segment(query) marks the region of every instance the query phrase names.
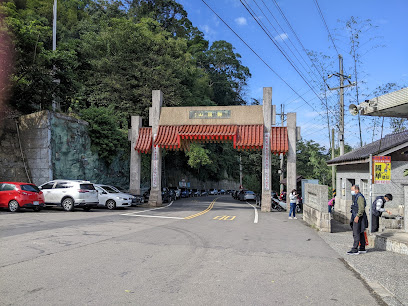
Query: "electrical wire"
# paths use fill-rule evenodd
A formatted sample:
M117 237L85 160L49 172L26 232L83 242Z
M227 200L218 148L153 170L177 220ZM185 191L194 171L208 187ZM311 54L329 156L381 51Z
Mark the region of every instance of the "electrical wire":
M288 58L287 56L270 36L262 25L263 23L259 21L259 19L254 16L254 11L250 8L245 0L240 0L241 4L245 7L248 12L252 17L255 21L262 29L268 37L278 49L295 70L301 77L303 80L314 93L319 99L323 102L315 91L312 87L304 77ZM313 110L317 112L317 110L302 97L302 98ZM323 119L327 119L325 118L322 116Z
M335 49L337 53L338 56L339 54L339 53L335 43L329 29L324 17L324 16L321 10L317 0L314 0L320 16L325 26L330 38Z
M238 35L221 17L209 6L205 0L202 0L203 3L221 20L238 38L256 55L273 73L284 83L300 98L310 106L313 110L317 112L315 108L307 102L303 96L302 96L287 82L266 62L255 50Z

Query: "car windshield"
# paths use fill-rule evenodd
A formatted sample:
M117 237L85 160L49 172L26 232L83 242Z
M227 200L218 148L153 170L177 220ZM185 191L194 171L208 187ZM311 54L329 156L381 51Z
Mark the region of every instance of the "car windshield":
M252 191L246 191L246 194L254 194L254 192Z
M116 190L109 186L101 186L106 192L111 193L118 193L120 192Z
M34 192L38 193L39 192L40 192L39 188L37 186L33 185L25 184L27 185L21 185L21 189L25 191Z
M95 190L95 188L93 184L80 184L80 189L85 190Z

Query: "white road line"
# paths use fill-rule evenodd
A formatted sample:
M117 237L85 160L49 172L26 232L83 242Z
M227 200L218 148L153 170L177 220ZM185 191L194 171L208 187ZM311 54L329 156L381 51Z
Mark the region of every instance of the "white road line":
M254 223L258 223L258 212L256 207L251 204L247 202L246 203L254 208L255 212L255 214Z
M172 200L169 204L169 205L162 207L155 208L141 211L136 211L131 213L121 214L122 215L130 215L139 214L144 212L156 210L166 208L172 205L173 203L173 202Z
M127 216L138 217L155 218L171 219L175 219L184 220L185 218L178 217L162 216L146 215L129 215Z

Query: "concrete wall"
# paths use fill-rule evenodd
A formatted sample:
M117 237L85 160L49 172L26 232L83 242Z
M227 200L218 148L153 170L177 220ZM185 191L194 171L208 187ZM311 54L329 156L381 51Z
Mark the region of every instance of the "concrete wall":
M51 137L50 114L47 110L23 116L19 118L22 143L28 166L30 170L32 181L35 184L39 185L52 179L53 175L51 161L51 147L50 143Z
M1 123L2 127L0 129L0 181L18 181L27 182L29 181L25 170L19 146L16 124L15 120L11 119L4 119Z
M97 153L91 150L91 140L88 134L88 122L61 114L47 111L43 111L19 117L20 132L22 147L33 183L39 185L54 179L83 179L98 183L117 185L127 189L129 185L129 157L127 153L122 156L116 156L110 166L106 165L104 161L100 160ZM13 121L9 121L0 132L1 145L0 150L0 180L14 180L27 181L17 140L16 132Z
M305 184L305 199L303 207L303 220L312 226L322 231L331 232L331 214L328 213L328 186L324 185L310 184Z
M404 225L404 229L408 234L408 186L405 186L404 189L405 196L404 209L404 220L403 218Z

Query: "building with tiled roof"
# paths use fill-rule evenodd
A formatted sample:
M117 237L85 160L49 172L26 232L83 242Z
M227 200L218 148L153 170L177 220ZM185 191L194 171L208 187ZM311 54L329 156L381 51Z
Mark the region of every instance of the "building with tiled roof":
M389 193L393 194L393 200L387 204L387 208L394 214L398 214L402 215L402 207L404 204L404 186L408 186L408 177L404 176L404 172L408 167L408 131L387 135L381 139L335 158L327 162L328 166L333 165L337 166L336 181L336 191L335 218L348 223L350 216L350 207L352 200L350 189L353 184L358 184L362 193L365 197L368 204L372 202L377 196ZM388 184L372 184L372 195L370 199L370 155L375 156L384 156L391 157L391 178ZM367 205L367 214L368 210L369 205Z

